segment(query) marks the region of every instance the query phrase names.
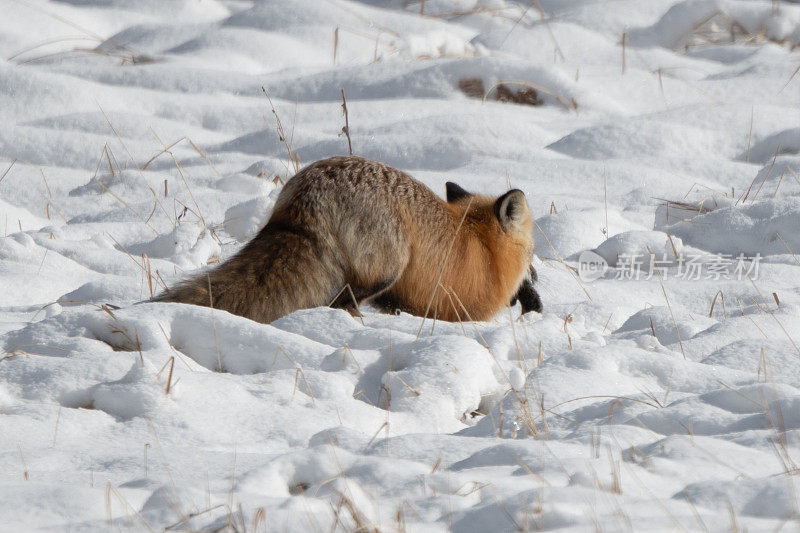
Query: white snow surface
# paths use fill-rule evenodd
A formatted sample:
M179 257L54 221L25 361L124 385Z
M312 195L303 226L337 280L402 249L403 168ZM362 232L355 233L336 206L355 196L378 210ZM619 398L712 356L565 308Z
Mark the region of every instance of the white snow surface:
M541 9L521 0L149 0L5 1L0 26L0 478L0 531L217 530L241 531L800 530L800 61L800 4L777 0L541 0ZM267 325L208 308L146 302L153 292L232 256L265 222L282 185L298 164L348 152L340 90L345 89L353 152L406 170L442 195L448 179L478 193L500 194L511 186L524 191L538 223L536 266L545 313L521 316L517 305L485 323L451 324L364 309L363 321L328 307L298 311ZM735 263L740 252L761 260L744 278L682 275L677 254L693 254L701 264ZM542 106L467 97L458 82L478 78L487 90L500 81L513 91L534 86ZM593 250L611 266L599 279L582 281L576 275L579 255ZM669 259L661 270L645 265L638 280L616 275L629 254Z

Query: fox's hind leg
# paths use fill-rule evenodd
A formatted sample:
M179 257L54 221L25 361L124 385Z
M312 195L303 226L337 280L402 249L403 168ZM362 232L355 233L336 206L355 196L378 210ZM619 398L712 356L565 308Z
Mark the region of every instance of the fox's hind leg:
M341 251L340 259L344 272L345 282L339 289L330 306L347 309L354 316L360 316L358 305L387 292L401 276L409 261L411 245L410 238L400 213L394 210L384 191L378 195L372 192L341 199L345 206L342 213L336 217L339 223L332 235L337 249Z
M361 316L358 308L363 302L376 299L385 294L401 276L408 263L410 255L410 247L407 241L401 233L397 231L378 234L366 245L360 245L356 251L350 248L349 263L346 273L347 283L331 303L332 307L344 308L355 316Z
M343 287L335 299L330 303L330 307L345 309L352 315L358 317L362 316L358 308L363 302L378 297L389 289L393 285L397 278L395 278L374 284L370 286L359 285L351 286L349 283Z

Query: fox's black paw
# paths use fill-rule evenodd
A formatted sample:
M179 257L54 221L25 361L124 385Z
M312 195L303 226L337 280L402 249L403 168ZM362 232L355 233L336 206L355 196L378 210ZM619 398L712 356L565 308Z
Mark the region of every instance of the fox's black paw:
M518 300L522 307L523 314L532 311L541 313L543 308L540 296L534 287L534 283L538 278L536 272L531 265L529 275L520 286L517 292L509 304L514 306Z

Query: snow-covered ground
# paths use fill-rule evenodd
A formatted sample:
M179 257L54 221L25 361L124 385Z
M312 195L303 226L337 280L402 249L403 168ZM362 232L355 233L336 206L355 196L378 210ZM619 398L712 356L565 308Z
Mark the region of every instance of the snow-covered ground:
M0 1L0 496L0 531L164 530L315 531L710 530L800 530L800 49L800 5L778 0L540 0L466 0L141 0ZM267 326L208 308L141 302L187 274L229 257L264 224L281 184L302 164L347 151L341 89L345 89L353 152L406 170L442 195L447 179L474 191L498 194L513 186L524 190L537 220L537 267L545 313L521 316L517 306L490 322L451 324L366 310L363 321L327 307L298 311Z

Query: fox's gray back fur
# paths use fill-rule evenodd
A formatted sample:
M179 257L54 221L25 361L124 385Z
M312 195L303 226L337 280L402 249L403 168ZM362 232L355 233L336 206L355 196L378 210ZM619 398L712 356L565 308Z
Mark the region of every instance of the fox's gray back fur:
M433 193L396 169L357 157L336 157L317 162L305 168L288 181L279 195L270 221L239 253L214 269L183 282L155 299L210 306L262 322L269 322L296 309L327 305L348 285L337 300L347 303L352 302L351 289L357 300L379 292L396 279L408 254L408 236L401 221L409 216L397 200L397 196L410 199Z

